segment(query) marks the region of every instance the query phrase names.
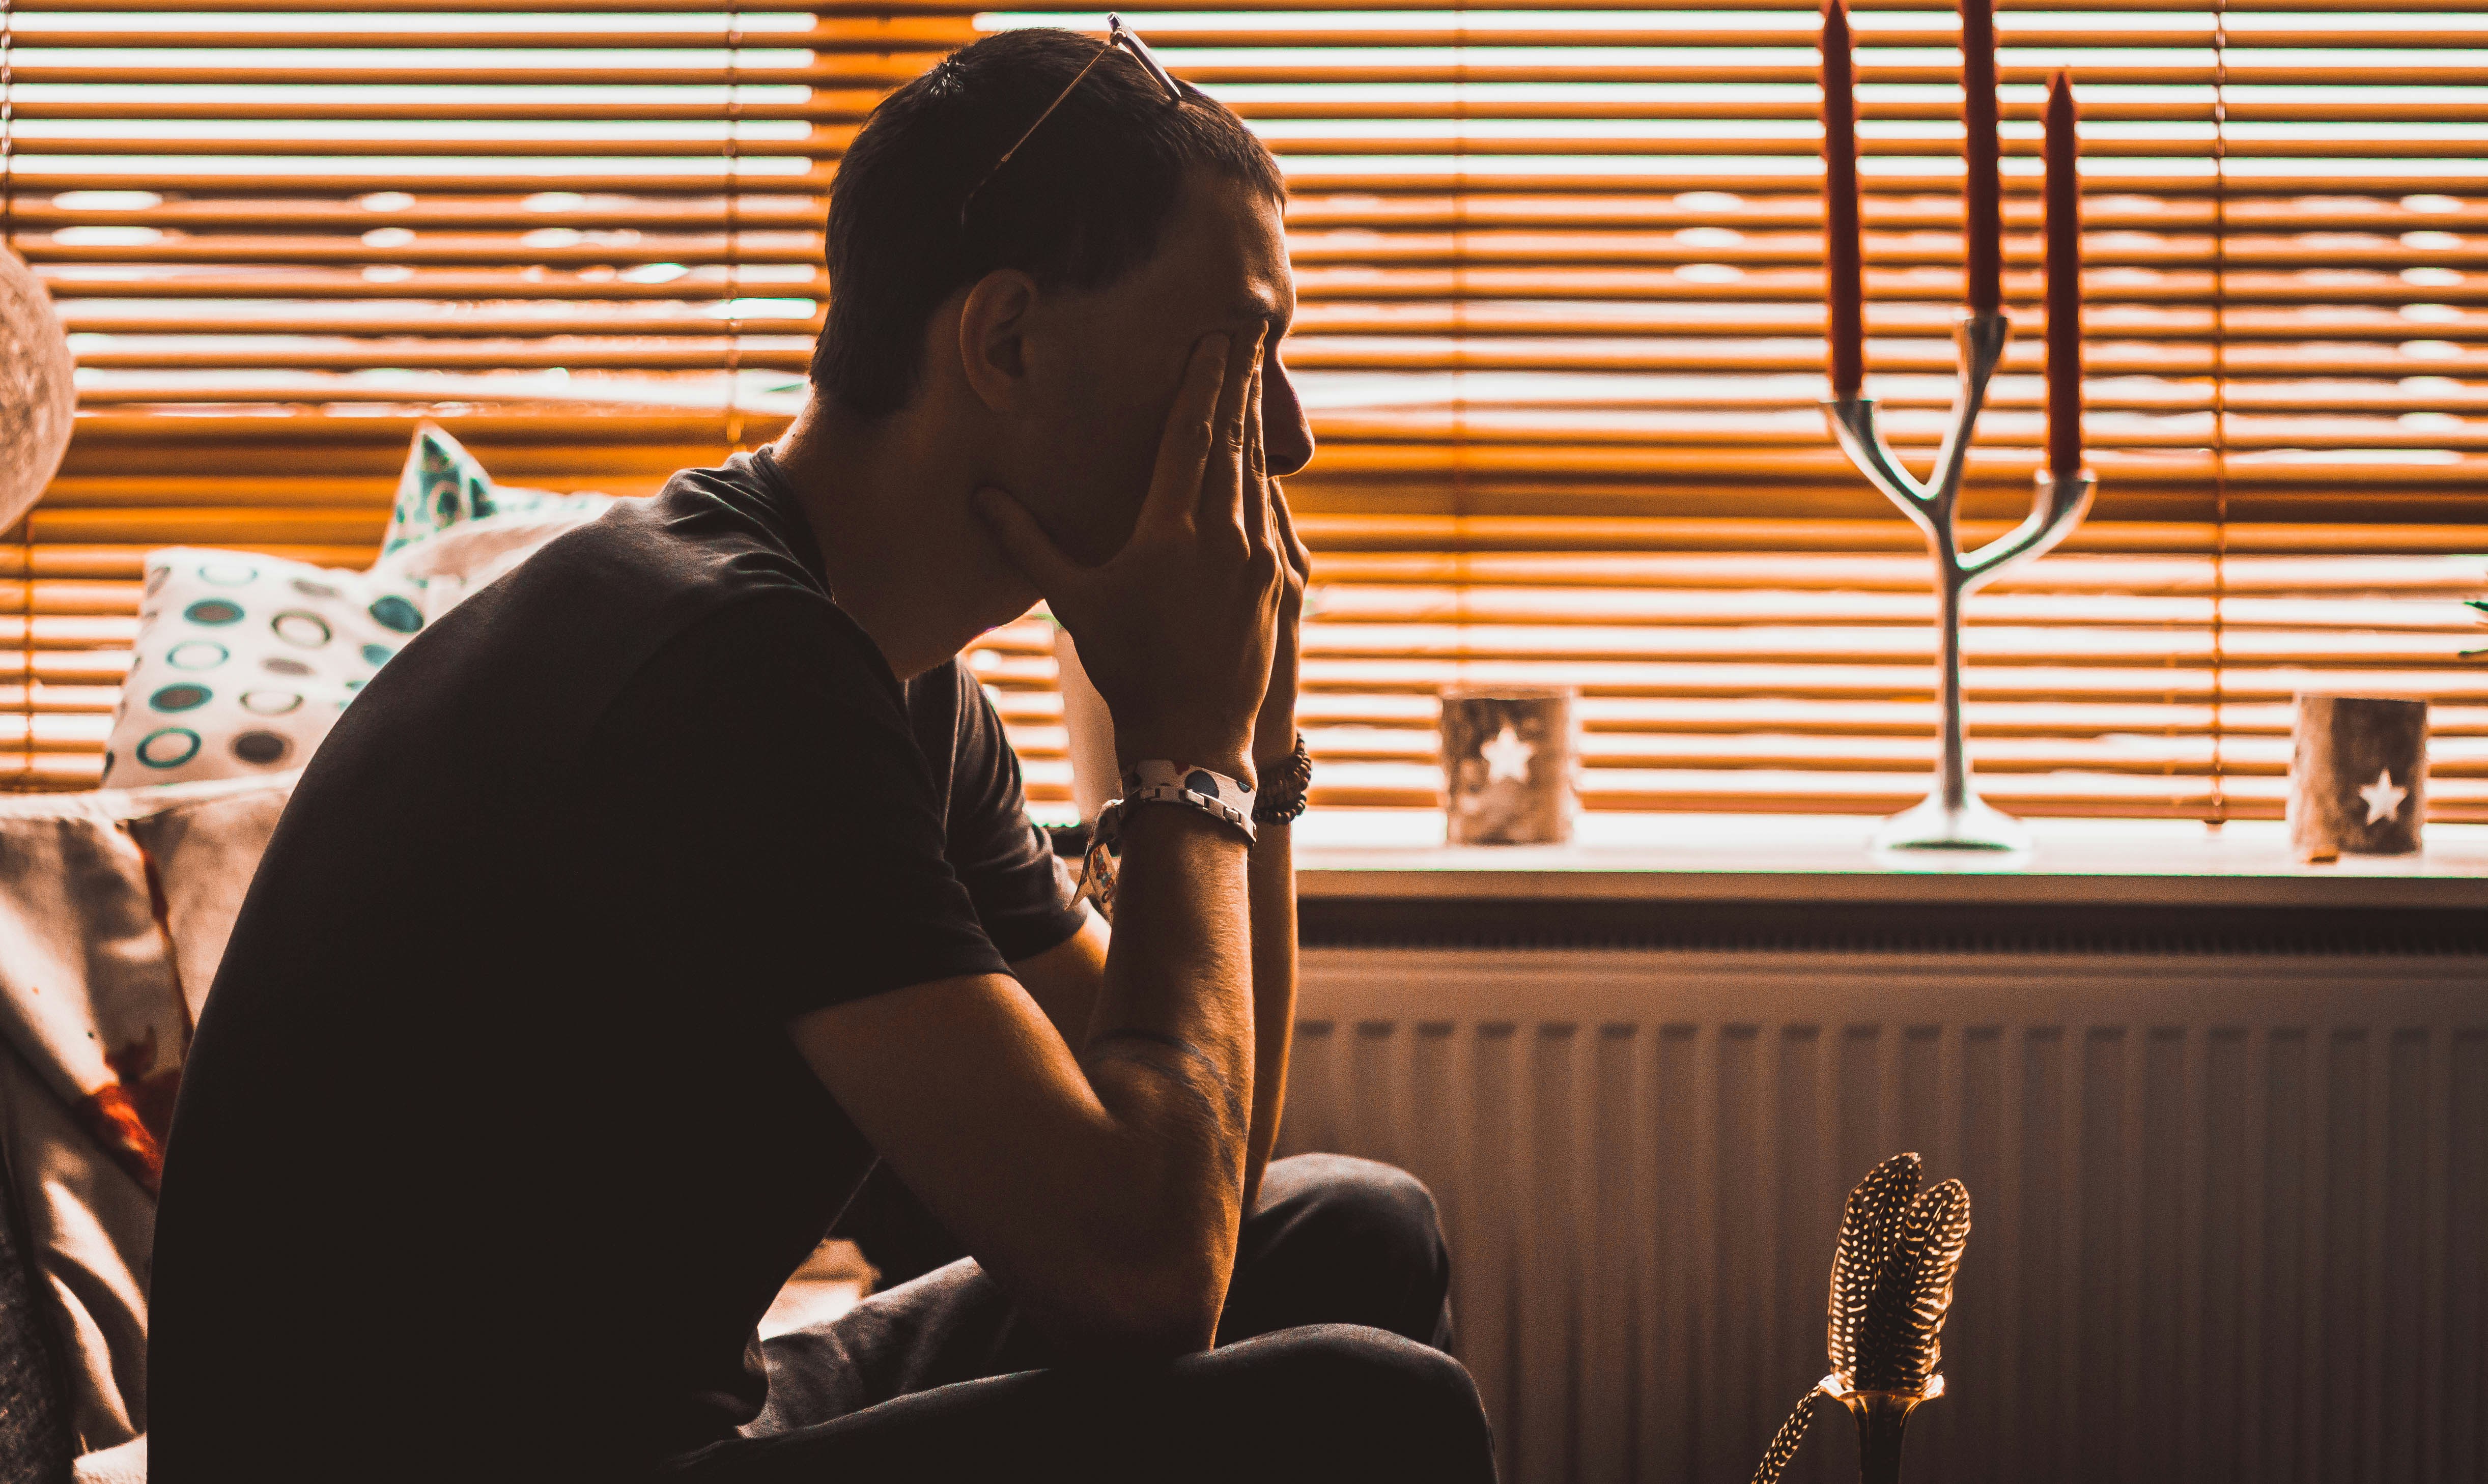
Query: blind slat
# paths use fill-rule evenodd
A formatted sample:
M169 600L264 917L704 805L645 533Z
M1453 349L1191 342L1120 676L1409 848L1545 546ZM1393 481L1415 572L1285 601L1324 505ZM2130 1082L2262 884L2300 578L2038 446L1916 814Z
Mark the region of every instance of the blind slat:
M958 14L870 16L804 28L747 25L732 14L711 11L681 12L707 24L662 28L322 29L312 34L287 29L80 29L46 25L20 30L17 43L31 58L52 49L120 49L140 42L147 50L267 51L306 49L420 53L435 50L711 50L736 43L750 49L856 50L942 53L958 44ZM1197 58L1232 47L1299 53L1292 66L1263 70L1320 76L1331 64L1324 53L1336 50L1547 50L1558 67L1567 51L1641 48L1810 51L1815 43L1811 26L1688 27L1661 20L1625 27L1572 22L1539 29L1484 24L1393 27L1184 26L1179 20L1147 25L1153 47L1176 54L1188 77L1227 81ZM2129 29L2053 28L2004 13L1998 17L1997 42L2002 48L2105 53L2140 50L2210 50L2224 33L2209 13L2187 13L2190 24ZM2396 29L2380 37L2335 26L2298 29L2259 28L2231 35L2231 42L2261 54L2316 49L2356 52L2380 40L2394 52L2479 49L2488 35L2473 27ZM1873 70L1880 51L1953 46L1955 30L1880 24L1891 12L1859 9L1855 35L1861 68ZM2004 80L2024 81L2045 71L2034 66ZM1084 30L1102 40L1104 30L1092 21ZM2117 81L2121 71L2110 66L2101 75ZM1374 74L1360 65L1359 79Z
M1426 807L1436 800L1431 688L1453 679L1580 686L1585 801L1593 808L1891 809L1923 794L1932 734L1931 596L1919 536L1830 450L1821 426L1820 217L1810 0L1541 3L1457 14L1432 4L1185 4L1137 18L1173 67L1236 105L1282 156L1302 310L1287 351L1323 447L1290 495L1317 557L1303 717L1323 759L1317 802ZM828 295L818 226L835 162L880 92L1004 17L949 5L771 1L727 12L667 0L378 0L353 19L321 0L20 0L10 236L52 287L81 350L81 422L70 462L0 564L0 745L21 787L92 787L148 546L179 541L367 563L415 419L442 420L505 481L632 495L785 428ZM2100 502L2063 549L1969 601L1972 754L2001 807L2073 814L2276 815L2293 691L2324 685L2435 696L2437 817L2488 819L2488 668L2467 599L2488 584L2488 14L2475 0L2424 0L2381 17L2350 0L2276 0L2218 16L2165 0L2016 0L2003 8L2009 350L1969 464L1970 541L1992 539L2028 507L2042 365L2034 84L2068 60L2084 94L2089 424ZM1929 458L1949 390L1961 262L1950 11L1860 9L1871 378L1906 459ZM1032 798L1068 797L1049 630L1021 622L981 639L975 665L1025 755Z

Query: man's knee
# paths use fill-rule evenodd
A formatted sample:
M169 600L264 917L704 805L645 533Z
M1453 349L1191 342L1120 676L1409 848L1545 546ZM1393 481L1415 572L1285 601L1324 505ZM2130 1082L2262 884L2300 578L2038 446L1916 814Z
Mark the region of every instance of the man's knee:
M1268 1167L1263 1186L1263 1208L1286 1206L1291 1225L1299 1223L1318 1239L1374 1250L1400 1261L1429 1268L1444 1261L1444 1243L1436 1205L1427 1186L1398 1166L1343 1155L1311 1154L1275 1162Z
M1440 1351L1387 1331L1351 1325L1324 1325L1290 1330L1256 1342L1255 1367L1264 1374L1265 1418L1290 1417L1312 1435L1292 1440L1309 1456L1325 1457L1338 1465L1343 1478L1413 1477L1457 1481L1492 1479L1490 1432L1473 1381L1462 1365Z

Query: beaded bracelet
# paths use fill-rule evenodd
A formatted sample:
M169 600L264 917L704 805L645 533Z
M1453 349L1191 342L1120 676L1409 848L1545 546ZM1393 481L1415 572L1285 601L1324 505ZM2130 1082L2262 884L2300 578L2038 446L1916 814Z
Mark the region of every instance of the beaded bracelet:
M1276 779L1266 776L1260 779L1263 787L1251 816L1257 824L1289 824L1306 811L1313 766L1308 744L1302 733L1297 732L1292 752Z

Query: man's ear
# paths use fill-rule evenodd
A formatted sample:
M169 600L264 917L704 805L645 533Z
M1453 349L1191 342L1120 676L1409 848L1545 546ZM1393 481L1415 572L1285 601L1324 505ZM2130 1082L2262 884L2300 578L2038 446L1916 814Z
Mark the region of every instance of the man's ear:
M994 412L1016 410L1024 402L1027 383L1025 334L1039 291L1031 276L1017 269L997 269L985 275L969 291L959 317L957 350L965 377L975 395Z

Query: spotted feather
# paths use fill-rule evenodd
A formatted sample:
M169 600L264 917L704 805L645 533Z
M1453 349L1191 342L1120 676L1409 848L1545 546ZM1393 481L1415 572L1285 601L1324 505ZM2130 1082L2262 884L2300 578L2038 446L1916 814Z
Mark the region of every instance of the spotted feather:
M1844 1212L1830 1277L1827 1323L1827 1353L1832 1373L1853 1383L1858 1361L1858 1346L1871 1301L1889 1264L1902 1218L1916 1193L1920 1179L1920 1160L1913 1152L1895 1155L1876 1165L1852 1192Z
M1946 1181L1915 1196L1903 1219L1883 1281L1877 1285L1859 1336L1857 1384L1864 1388L1914 1392L1924 1390L1939 1360L1941 1332L1969 1228L1969 1197L1959 1181Z
M1752 1484L1775 1484L1796 1454L1811 1422L1815 1391L1809 1390L1774 1434L1752 1478Z

